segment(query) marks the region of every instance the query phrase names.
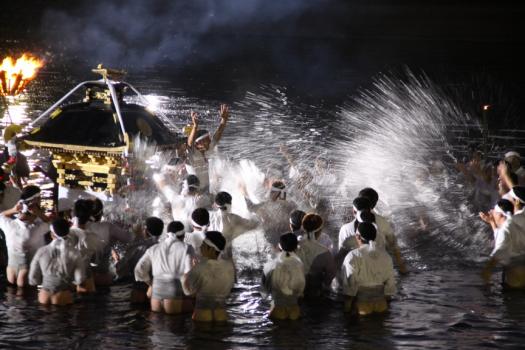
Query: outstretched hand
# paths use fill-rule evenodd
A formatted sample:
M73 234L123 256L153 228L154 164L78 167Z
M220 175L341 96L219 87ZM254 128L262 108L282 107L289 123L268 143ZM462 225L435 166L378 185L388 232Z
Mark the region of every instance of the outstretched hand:
M191 114L192 122L194 127L198 126L198 116L196 112L192 111Z
M228 105L224 104L221 104L220 109L220 114L221 120L222 122L226 122L228 120L229 116L229 109Z
M485 222L489 224L493 221L493 216L492 218L491 212L483 213L485 212L479 212L479 217Z

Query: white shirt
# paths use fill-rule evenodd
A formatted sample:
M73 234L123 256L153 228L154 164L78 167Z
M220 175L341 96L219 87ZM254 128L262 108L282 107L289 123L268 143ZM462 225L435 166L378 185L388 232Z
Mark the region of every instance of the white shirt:
M209 171L210 161L214 159L217 153L216 146L215 142L213 141L213 137L210 136L212 140L210 143L208 151L202 152L198 150L195 146L188 150L187 166L186 167L187 173L195 175L199 178L201 188L207 190L209 186L210 182L210 176Z
M210 212L210 231L218 231L222 233L227 242L230 242L240 235L248 231L255 229L258 225L258 221L253 219L253 220L246 219L236 214L223 210L218 209Z
M175 279L179 279L191 269L193 253L193 248L180 240L174 234L168 234L167 238L161 242L154 245L149 248L138 262L134 270L136 280L151 284L151 277L170 280Z
M20 258L25 259L28 265L29 263L30 257L41 247L45 244L44 237L45 233L49 232L49 224L42 222L39 218L30 224L17 218L13 219L4 215L0 215L0 229L4 232L9 260L16 255Z
M374 245L364 244L360 248L352 250L345 258L342 266L343 284L343 294L350 296L357 296L360 287L371 287L384 286L384 294L391 297L396 291L396 285L394 275L393 263L391 257L382 249L377 249Z
M525 210L521 210L506 220L502 226L494 231L495 244L491 256L496 258L504 264L508 264L512 258L523 256L525 255Z
M355 226L356 218L351 222L343 225L340 230L339 235L339 251L343 248L348 251L358 248L358 244L356 238L356 231ZM393 231L389 223L382 217L374 213L376 220L377 229L376 236L376 246L384 249L386 244L385 233L387 231L392 241ZM395 243L395 236L393 236L393 240Z
M203 298L206 299L224 299L229 296L234 283L235 273L233 262L231 260L219 259L211 259L203 258L200 262L189 271L183 278L183 286L184 292L188 295L196 295L197 299Z
M288 254L285 252L280 252L274 260L269 262L265 265L263 270L266 281L266 287L273 292L281 293L286 296L302 296L305 286L305 277L303 264L300 258L293 252Z
M75 245L76 238L72 237L67 237L63 239L55 239L49 244L38 249L31 263L28 279L30 285L40 285L47 275L55 278L59 278L63 281L69 283L73 283L77 285L81 284L86 278L85 264Z
M200 256L201 255L200 248L205 238L205 232L207 231L194 231L190 233L186 233L184 241L185 241L185 243L192 246L196 254Z

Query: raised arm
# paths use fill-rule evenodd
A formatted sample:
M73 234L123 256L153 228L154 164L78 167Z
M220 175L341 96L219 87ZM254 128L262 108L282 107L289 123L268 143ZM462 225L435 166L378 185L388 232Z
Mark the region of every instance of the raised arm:
M219 126L216 131L213 137L213 142L216 146L222 137L223 132L226 126L228 118L229 118L229 107L225 104L221 104L220 109L220 116L221 120Z
M191 113L192 122L193 124L192 129L189 136L188 137L187 144L189 148L193 147L195 139L196 134L198 129L198 120L197 113L193 111Z

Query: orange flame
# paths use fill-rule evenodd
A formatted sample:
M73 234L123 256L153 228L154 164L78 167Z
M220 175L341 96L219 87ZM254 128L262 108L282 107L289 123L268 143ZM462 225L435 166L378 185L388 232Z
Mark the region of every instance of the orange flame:
M28 54L24 54L15 61L11 56L4 58L0 66L0 94L14 96L19 94L26 88L28 83L35 78L37 72L43 65L43 61L35 57Z

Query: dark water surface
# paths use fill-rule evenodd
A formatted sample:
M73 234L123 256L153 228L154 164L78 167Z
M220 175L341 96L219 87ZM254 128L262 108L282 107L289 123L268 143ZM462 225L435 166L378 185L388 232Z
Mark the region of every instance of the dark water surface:
M267 317L270 301L261 297L258 287L260 271L242 271L227 305L231 320L225 325L195 325L189 316L168 316L151 313L148 308L129 304L129 284L112 286L109 291L64 308L38 306L35 292L18 298L5 284L0 284L0 347L8 349L69 349L174 348L209 349L222 348L240 349L260 347L267 348L430 349L522 348L525 343L525 292L502 292L497 274L491 287L484 286L480 277L483 257L488 255L490 246L461 246L451 249L434 235L426 237L421 232L416 240L402 234L400 240L411 271L408 275L399 278L398 292L387 315L355 321L348 318L342 312L342 301L337 295L312 305L303 305L304 317L296 322L272 322ZM160 102L161 110L176 128L189 122L188 114L191 109L199 111L210 124L215 118L214 110L222 100L233 104L232 120L225 136L224 150L246 131L243 119L253 117L259 111L247 112L247 107L264 109L276 115L274 126L278 129L287 115L297 115L295 126L298 130L310 130L304 137L314 143L337 128L337 102L286 93L287 88L280 85L233 81L227 86L208 85L205 80L172 81L161 72L154 71L150 74L133 75L128 80L146 95L154 95ZM87 72L78 75L56 65L43 71L29 89L26 97L10 102L10 114L14 121L36 116L79 81L92 78ZM472 249L476 250L477 259L465 258ZM250 134L256 136L255 120ZM242 110L243 114L235 116L235 109ZM272 136L262 133L266 141ZM329 232L334 237L338 232ZM248 149L245 156L251 156Z

